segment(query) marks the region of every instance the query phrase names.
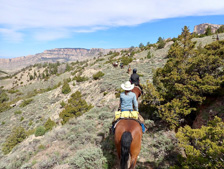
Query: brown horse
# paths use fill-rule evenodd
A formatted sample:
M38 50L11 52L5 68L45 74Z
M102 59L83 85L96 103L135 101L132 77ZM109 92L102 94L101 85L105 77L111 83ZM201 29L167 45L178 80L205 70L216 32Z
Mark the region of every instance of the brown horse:
M116 62L112 64L114 67L118 67L118 63Z
M129 168L130 169L134 169L137 161L137 158L139 154L141 148L142 130L142 129L138 122L134 120L130 119L121 119L118 123L116 127L115 134L115 143L118 155L118 157L120 161L120 168L122 169L126 169L128 166ZM128 163L129 157L130 154L130 163Z
M128 74L130 74L132 70L130 66L130 64L127 71Z
M138 101L138 97L142 96L141 95L141 88L139 86L135 86L131 91L136 94L136 97Z

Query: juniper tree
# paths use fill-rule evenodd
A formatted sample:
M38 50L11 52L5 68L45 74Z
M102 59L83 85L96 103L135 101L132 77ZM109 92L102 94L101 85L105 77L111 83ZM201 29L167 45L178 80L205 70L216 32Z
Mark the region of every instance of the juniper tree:
M145 44L141 43L139 44L139 48L141 48L145 46L143 45Z
M160 49L164 48L165 44L165 42L163 38L159 37L157 42L158 44L158 49Z
M186 26L184 26L184 29L183 27L181 35L178 36L178 39L183 46L183 56L185 60L187 58L185 57L189 57L193 54L193 50L195 46L196 42L192 42L191 40L192 38L189 28Z
M156 89L160 96L154 97L153 94L150 98L147 94L145 98L146 102L151 98L163 100L156 105L161 118L173 127L178 126L181 119L184 119L188 115L195 112L197 110L197 106L203 103L207 95L214 95L214 91L215 93L222 93L217 91L221 90L221 85L223 82L224 76L222 72L222 67L224 66L223 57L223 53L224 41L217 41L209 45L205 46L203 50L198 51L195 49L193 49L194 43L190 41L191 38L188 30L186 26L179 38L185 46L177 43L179 42L175 42L170 49L168 53L168 60L164 67L157 69L153 77L153 83Z
M208 26L205 31L205 35L208 35L206 36L212 35L212 31L211 26Z
M217 30L216 33L224 33L224 25L220 26Z

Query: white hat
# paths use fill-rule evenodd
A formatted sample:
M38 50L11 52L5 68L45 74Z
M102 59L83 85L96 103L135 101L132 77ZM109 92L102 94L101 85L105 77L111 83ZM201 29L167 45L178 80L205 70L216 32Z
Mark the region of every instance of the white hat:
M130 81L128 81L123 84L121 84L121 88L128 91L132 90L134 88L134 84L131 84Z

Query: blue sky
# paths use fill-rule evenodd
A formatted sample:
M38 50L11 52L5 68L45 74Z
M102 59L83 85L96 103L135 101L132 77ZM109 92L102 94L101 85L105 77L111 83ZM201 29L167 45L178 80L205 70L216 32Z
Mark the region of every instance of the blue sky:
M0 0L0 58L10 58L31 55L42 52L47 49L62 48L124 48L132 46L137 46L141 43L145 44L148 42L155 43L159 37L168 38L176 37L181 33L181 29L186 25L193 31L194 26L201 23L224 24L224 0L144 0L62 0Z

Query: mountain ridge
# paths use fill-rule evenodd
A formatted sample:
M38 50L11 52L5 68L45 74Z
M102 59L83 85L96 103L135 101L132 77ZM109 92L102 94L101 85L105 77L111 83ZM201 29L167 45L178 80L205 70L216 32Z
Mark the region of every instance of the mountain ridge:
M127 49L125 48L106 49L100 48L93 48L89 49L81 48L53 48L55 49L45 50L41 53L38 53L34 55L30 55L24 56L8 59L0 59L0 64L1 70L7 70L12 71L10 70L15 69L17 70L33 64L45 62L55 62L60 61L58 62L79 61L84 60L89 58L93 58L98 56L102 54L106 54L111 51L114 51L119 52L122 50Z

